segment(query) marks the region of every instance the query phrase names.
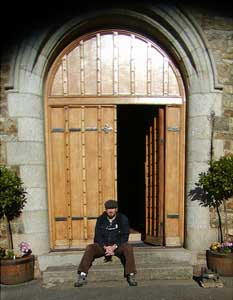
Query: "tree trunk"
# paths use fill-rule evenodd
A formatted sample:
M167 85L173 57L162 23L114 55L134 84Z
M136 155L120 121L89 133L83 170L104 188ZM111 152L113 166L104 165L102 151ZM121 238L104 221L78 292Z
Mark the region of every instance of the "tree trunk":
M224 234L224 240L228 240L228 221L227 223L228 219L227 213L226 202L226 201L225 198L223 202L224 206L225 221Z
M13 244L13 239L12 234L11 225L9 220L7 220L8 224L8 226L10 237L10 245L11 249L14 249Z
M218 205L217 208L216 206L219 221L219 225L220 235L220 240L222 244L223 241L223 237L222 226L221 217Z

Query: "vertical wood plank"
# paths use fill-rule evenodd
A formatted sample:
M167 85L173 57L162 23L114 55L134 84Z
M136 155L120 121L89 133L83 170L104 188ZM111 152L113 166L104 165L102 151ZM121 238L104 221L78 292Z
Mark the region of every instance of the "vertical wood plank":
M157 203L158 199L157 184L158 177L157 179L157 169L158 165L157 156L157 120L158 119L154 118L153 123L153 137L152 135L153 141L153 169L152 167L153 173L152 177L153 183L153 193L152 200L153 204L152 206L153 210L152 215L153 218L152 223L153 224L152 229L152 234L155 238L157 235L157 229L158 231L157 224L157 211L158 207Z
M179 205L180 205L180 190L181 186L180 177L180 140L181 122L181 118L180 107L170 106L166 106L166 148L165 185L165 222L166 220L165 232L166 246L181 246L181 238L179 232L180 221L182 217Z
M115 199L118 199L118 193L117 195L118 188L118 184L117 167L117 129L117 106L113 106L114 114L113 112L114 118L114 150L114 179L113 177L114 183L114 188Z
M84 64L84 44L82 39L80 42L80 83L81 91L81 95L85 95L85 75L84 71L85 73Z
M119 59L119 72L118 70L119 78L119 94L122 95L129 95L131 94L130 89L130 64L131 42L130 37L129 35L119 34L118 39Z
M153 214L153 128L154 127L150 126L149 133L149 235L152 236L153 234L152 230Z
M134 95L135 93L135 36L133 35L131 35L131 49L130 66L130 83L131 91L131 95Z
M96 54L96 61L97 67L96 65L97 71L97 95L100 96L101 94L101 46L100 41L101 41L99 32L96 36L96 44L97 42L96 49L97 53Z
M62 64L59 64L58 68L57 69L51 85L51 95L59 95L59 96L63 95L64 91L63 90L63 83L62 68Z
M113 93L114 95L118 95L119 91L119 57L118 40L118 34L119 33L115 32L113 34Z
M67 214L67 220L68 232L69 246L71 245L72 235L72 230L71 211L71 194L70 175L70 148L69 129L69 108L67 105L65 108L65 156L66 168L65 172L66 178L66 194Z
M101 71L102 85L101 87L102 95L113 95L113 87L114 83L113 82L114 78L113 71L113 33L105 35L101 35Z
M72 245L77 246L79 243L79 241L84 239L84 222L82 218L84 217L83 204L84 200L83 185L83 178L85 181L85 177L83 173L82 133L81 131L82 125L82 111L81 107L74 107L69 109L69 124L70 146L70 175L71 197L71 206L72 228Z
M158 175L158 182L159 204L159 229L158 231L161 245L164 245L164 196L165 170L165 166L164 162L165 156L165 131L164 127L165 121L165 112L164 108L159 108L159 132L158 149L159 147L158 154L159 158L158 165L159 174Z
M184 243L184 228L185 224L184 223L185 219L184 215L185 211L185 123L186 107L184 103L180 108L180 128L181 126L180 135L180 153L179 151L180 159L180 167L179 165L180 171L180 175L179 182L180 180L179 188L180 186L179 193L179 212L180 216L179 221L179 234L181 241L181 245L185 244Z
M169 96L179 96L180 94L179 87L176 76L173 69L172 68L172 67L169 62L168 75L168 92Z
M88 239L88 235L87 212L87 174L86 169L87 165L86 160L86 149L85 122L85 106L82 106L81 109L81 123L82 143L82 171L83 191L83 216L84 224L83 222L84 230L84 239L86 240Z
M100 106L98 106L98 193L99 191L98 200L98 214L100 215L103 211L103 196L102 191L103 193L102 186L102 158L103 160L102 153L102 133L101 129L102 119L102 107Z
M115 183L116 169L116 156L115 158L116 153L115 144L116 140L115 138L116 134L116 130L115 125L116 127L115 115L116 115L115 111L116 107L114 106L107 106L102 108L102 118L101 122L102 142L102 193L103 201L106 201L108 199L115 198L116 194L115 189L116 181Z
M151 94L151 77L152 79L151 72L152 72L151 69L151 64L152 60L151 57L151 43L148 42L147 45L147 95L150 96Z
M169 91L168 86L169 82L168 81L168 73L169 63L167 57L164 57L164 67L163 74L164 72L163 81L163 92L164 96L168 95L168 89Z
M147 95L147 47L147 43L143 42L138 38L136 36L135 41L135 90L135 94L138 95Z
M65 135L65 117L63 108L53 108L51 112L51 145L53 161L52 162L52 180L53 192L52 196L53 202L55 226L54 230L55 242L55 246L58 245L68 246L68 230L67 217L68 213L67 209L66 186L66 174ZM57 218L62 218L60 217L64 218L63 221L57 221Z
M68 84L67 79L68 81L67 68L67 55L64 55L62 59L62 73L63 77L62 75L63 79L63 94L66 95L68 94Z
M67 56L67 69L68 83L68 87L69 95L79 95L79 97L81 93L80 84L80 47L77 47L71 51Z
M96 58L97 52L97 47L96 36L94 36L94 37L90 39L85 41L83 44L83 50L84 58L83 56L84 64L84 82L85 88L84 86L85 91L85 95L96 95L97 93L97 61L96 63L97 57Z
M145 158L145 207L145 211L146 217L145 215L146 229L146 235L149 235L149 138L148 134L146 134L145 139L145 153L146 157Z
M53 182L52 177L53 179L52 160L52 134L51 130L52 126L51 127L52 119L52 108L50 107L45 106L45 121L46 119L45 127L46 147L47 168L47 176L48 196L48 205L49 225L50 240L51 248L53 249L55 245L55 229L56 225L55 224L55 220L54 216L55 216L54 210L53 191Z
M99 211L98 206L99 195L98 180L99 175L98 164L98 106L85 106L85 146L86 168L86 199L87 197L86 206L86 217L93 216L98 216ZM93 238L93 226L90 225L95 221L91 220L88 220L88 227L87 238Z

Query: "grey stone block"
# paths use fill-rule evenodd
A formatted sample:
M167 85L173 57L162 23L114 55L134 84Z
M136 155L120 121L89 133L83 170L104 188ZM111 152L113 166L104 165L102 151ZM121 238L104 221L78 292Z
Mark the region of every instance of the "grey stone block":
M7 160L9 165L36 165L36 164L40 165L44 164L45 160L44 150L44 146L42 143L38 142L8 142L7 145Z

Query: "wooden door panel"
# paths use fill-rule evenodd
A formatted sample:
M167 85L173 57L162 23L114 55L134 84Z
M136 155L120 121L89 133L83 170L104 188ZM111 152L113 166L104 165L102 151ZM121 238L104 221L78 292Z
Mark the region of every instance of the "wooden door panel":
M182 246L184 233L184 145L184 141L183 137L184 133L183 106L167 106L166 109L162 108L158 108L158 114L157 123L155 118L152 124L149 128L146 138L146 161L145 165L146 187L146 237L145 241L156 245L177 246Z
M145 175L145 183L146 213L146 234L145 241L152 244L159 245L161 244L161 240L160 223L163 217L160 213L161 201L159 191L159 170L158 170L160 158L159 157L159 118L155 116L148 130L148 134L146 136L146 144Z
M56 245L66 245L68 236L67 225L67 216L66 193L66 176L64 176L65 172L66 163L65 162L65 119L64 112L63 108L53 108L51 111L51 139L52 145L51 150L52 162L51 160L52 168L52 190L53 204L52 208L53 212L52 222L55 228L54 233L54 240L56 241Z
M93 242L94 232L97 217L103 212L104 207L103 203L107 198L116 198L116 106L78 106L74 107L51 108L51 137L52 177L52 192L51 211L53 244L55 248L80 247L84 247L89 243Z
M159 156L158 163L158 190L159 206L157 210L158 216L158 234L160 241L160 245L164 245L164 197L165 193L164 189L165 175L165 128L164 130L165 124L165 109L163 108L159 108L158 111L159 118L158 131L159 131L158 138L158 158Z
M153 189L152 198L152 204L153 202L152 209L152 235L158 237L158 217L157 210L159 206L158 203L158 178L157 174L158 164L158 153L157 134L158 136L157 127L157 118L154 118L153 122L153 126L152 131L153 129L152 140L152 149L154 158L152 170L153 174L152 179L152 191Z
M183 220L183 177L183 161L184 157L183 146L181 138L182 134L182 108L177 106L166 106L166 155L165 162L166 160L165 175L165 224L166 222L165 231L166 246L181 246L182 244Z
M116 186L117 182L116 159L116 142L117 144L116 135L116 110L111 107L103 107L101 114L101 148L102 146L101 153L101 166L102 196L103 201L110 199L116 198L116 193L117 189ZM100 205L100 213L104 207L102 202Z
M85 136L84 140L85 162L84 173L85 171L86 191L85 189L86 197L86 206L87 204L86 211L87 209L86 215L98 215L98 208L96 205L96 199L98 199L98 153L98 111L98 107L86 107L84 111L84 124ZM85 208L85 202L84 204L84 210Z
M76 242L84 239L84 219L83 221L84 214L83 207L84 203L83 190L83 176L82 172L78 171L83 169L82 146L82 134L81 130L82 124L82 111L80 107L69 109L69 131L70 153L70 173L71 207L72 229L72 243Z

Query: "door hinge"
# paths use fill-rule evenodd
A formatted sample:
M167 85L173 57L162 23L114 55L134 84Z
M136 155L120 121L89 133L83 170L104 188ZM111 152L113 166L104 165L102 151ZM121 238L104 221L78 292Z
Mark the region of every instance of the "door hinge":
M50 131L55 132L64 132L64 128L52 128L52 130Z
M167 214L167 218L178 219L179 218L179 214L177 213L173 214Z
M167 130L173 132L179 132L180 131L180 127L167 127Z

